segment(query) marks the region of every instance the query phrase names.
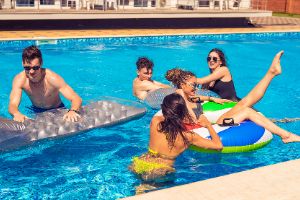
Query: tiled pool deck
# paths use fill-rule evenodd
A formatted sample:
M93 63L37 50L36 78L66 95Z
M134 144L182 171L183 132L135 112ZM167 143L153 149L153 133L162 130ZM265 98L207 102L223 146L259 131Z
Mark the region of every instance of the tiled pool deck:
M138 199L145 200L149 199L154 200L158 199L171 200L183 199L187 200L191 199L220 200L251 200L255 199L274 200L293 200L300 199L299 193L300 175L300 159L292 161L286 162L229 175L185 185L167 189L127 198L133 200ZM251 18L251 21L258 26L254 28L211 28L207 29L203 28L199 29L137 29L105 30L53 30L41 31L37 30L33 31L0 31L0 40L33 39L72 38L97 37L126 36L157 35L197 34L240 33L271 32L300 32L300 18L263 17L265 18Z
M144 194L126 198L126 200L160 200L158 199L167 200L196 200L200 199L205 200L299 200L300 166L300 159L263 167L238 173L228 175L206 180L162 190L152 192Z
M23 31L0 31L0 40L32 39L68 38L95 37L127 36L156 35L165 35L188 34L202 34L225 33L238 33L261 32L279 32L300 31L300 18L293 18L271 17L265 17L261 18L250 18L258 26L254 28L208 28L186 29L118 29L88 30L45 30Z

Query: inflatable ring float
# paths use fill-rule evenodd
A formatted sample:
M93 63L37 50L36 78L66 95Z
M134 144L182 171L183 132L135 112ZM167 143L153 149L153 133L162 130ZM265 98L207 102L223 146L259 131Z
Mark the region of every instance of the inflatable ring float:
M110 126L129 121L130 120L138 118L142 116L146 113L146 108L135 102L109 97L103 97L103 100L96 101L82 107L80 111L81 119L77 122L68 122L63 119L64 114L69 110L60 108L36 114L35 120L27 120L23 123L16 122L8 119L0 118L0 152L15 149L29 144L35 141L46 138L70 135L81 133L92 129L106 126Z
M263 147L269 143L270 143L273 137L272 133L260 126L251 121L244 121L238 125L228 126L220 126L214 123L213 127L216 131L220 137L222 142L223 146L221 153L231 153L246 152L256 150ZM212 102L205 102L203 106L204 115L212 122L216 122L219 116L226 112L233 107L236 103L234 102L219 104ZM210 134L206 128L196 128L191 127L191 130L204 138L211 139ZM219 151L203 149L195 146L191 146L190 149L201 152L219 152Z
M261 148L270 143L273 137L272 133L260 126L251 121L245 121L237 125L220 126L217 124L213 125L214 130L218 133L222 142L223 146L221 153L235 153L252 151ZM215 123L220 116L235 106L236 102L231 102L222 104L218 104L213 102L206 102L202 104L204 114L210 122ZM211 139L210 135L207 129L195 124L194 127L189 125L188 129L204 138ZM204 149L196 146L191 145L190 149L200 152L213 153L217 153L221 151ZM161 110L154 115L162 115Z

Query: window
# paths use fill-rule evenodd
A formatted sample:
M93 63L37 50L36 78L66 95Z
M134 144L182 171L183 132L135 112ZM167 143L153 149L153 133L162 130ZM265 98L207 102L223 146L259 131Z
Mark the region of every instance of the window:
M199 7L209 7L209 0L199 0L198 3L199 3Z
M151 7L156 7L156 0L151 0Z
M16 0L16 6L21 7L34 7L34 0Z
M149 0L134 0L134 7L147 7L148 1Z
M40 5L54 5L55 4L54 0L40 0Z
M119 0L121 6L122 5L129 5L129 0Z

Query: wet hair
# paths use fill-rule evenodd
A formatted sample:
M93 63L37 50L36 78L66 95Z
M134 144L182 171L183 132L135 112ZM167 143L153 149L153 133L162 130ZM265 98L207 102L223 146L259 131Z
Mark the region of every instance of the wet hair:
M209 54L213 52L217 53L220 58L220 59L222 62L221 67L223 67L227 66L226 59L225 60L225 55L222 50L218 49L219 48L215 48L211 50L208 54L209 57Z
M137 69L140 70L140 69L145 68L148 70L146 71L153 70L153 66L154 66L153 62L146 57L142 57L138 58L138 59L136 63Z
M168 81L172 82L174 86L175 86L179 89L181 89L181 84L187 83L186 82L187 80L192 77L195 77L195 74L189 71L185 71L181 69L177 68L173 68L173 69L167 71L165 77Z
M186 120L188 124L189 123L194 123L192 119L189 114L185 101L182 96L176 93L172 93L172 94L166 96L163 100L161 107L164 118L165 119L161 122L160 122L158 131L163 132L166 136L167 141L170 148L174 147L175 140L179 134L183 139L184 144L187 146L189 145L189 140L185 137L184 132L188 130L186 128L184 125L184 120Z
M32 60L36 58L38 58L41 65L42 65L43 62L42 55L41 51L39 50L37 46L33 45L32 45L28 47L23 50L22 57L22 62L25 63L31 63Z

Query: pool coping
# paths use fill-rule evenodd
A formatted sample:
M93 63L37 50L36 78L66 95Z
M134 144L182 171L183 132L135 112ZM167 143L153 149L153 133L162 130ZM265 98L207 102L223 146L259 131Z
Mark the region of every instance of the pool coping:
M129 37L152 36L163 36L186 35L193 35L216 34L228 34L251 33L257 33L294 32L300 32L300 26L271 26L269 27L243 28L206 28L184 29L134 29L116 30L112 29L100 30L46 30L24 31L0 31L0 41L13 40L39 40L56 39L93 38L119 37Z
M130 197L124 198L124 200L151 200L155 199L174 200L179 200L183 199L188 200L202 199L213 200L233 200L231 199L248 200L258 199L271 200L278 199L291 200L299 198L298 188L300 177L299 168L300 170L300 159L294 160L267 166L232 174L197 182L184 185L156 191Z

